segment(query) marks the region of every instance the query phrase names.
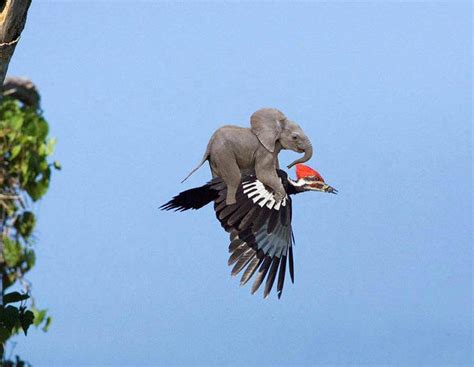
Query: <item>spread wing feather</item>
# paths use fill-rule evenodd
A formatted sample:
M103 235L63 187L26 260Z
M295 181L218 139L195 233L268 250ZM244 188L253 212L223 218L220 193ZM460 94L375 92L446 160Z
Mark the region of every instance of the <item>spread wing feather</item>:
M278 298L280 298L282 294L284 283L286 268L286 255L283 255L281 259L279 273L277 285L277 292Z
M247 176L243 180L236 193L236 204L226 205L225 198L227 193L225 186L220 186L216 198L214 207L216 216L225 230L231 233L229 249L230 255L227 265L233 265L230 275L235 276L242 271L241 285L245 284L256 274L251 290L252 294L256 292L265 281L263 296L268 297L276 280L278 298L280 298L283 290L287 262L289 261L290 276L293 281L294 276L292 246L291 208L292 204L291 199L288 195L281 202L276 202L271 191L253 176Z
M269 269L272 260L271 258L267 256L264 260L258 271L257 275L255 279L251 289L251 293L254 294L258 289L265 278L266 275Z
M256 270L260 265L263 260L263 259L256 256L250 261L250 262L247 268L242 276L240 283L241 286L245 285L251 278L252 277Z
M280 261L280 257L273 257L271 268L270 268L265 287L264 292L264 298L267 298L273 286L277 273Z

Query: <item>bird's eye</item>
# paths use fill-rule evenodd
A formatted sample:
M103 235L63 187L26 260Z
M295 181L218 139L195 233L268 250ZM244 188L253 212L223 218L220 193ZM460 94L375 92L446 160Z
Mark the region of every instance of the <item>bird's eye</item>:
M293 140L297 140L299 138L295 135L293 136L292 137Z

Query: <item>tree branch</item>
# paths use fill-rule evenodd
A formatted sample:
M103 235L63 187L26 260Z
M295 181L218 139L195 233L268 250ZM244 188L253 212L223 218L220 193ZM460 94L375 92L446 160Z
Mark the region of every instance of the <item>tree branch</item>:
M30 79L19 77L10 77L6 77L3 86L3 96L7 96L18 100L28 107L34 107L35 109L39 107L40 96L36 87Z
M27 12L32 0L4 0L3 7L0 8L0 86L3 85L8 68L9 63L14 52L17 43L24 28L27 16Z

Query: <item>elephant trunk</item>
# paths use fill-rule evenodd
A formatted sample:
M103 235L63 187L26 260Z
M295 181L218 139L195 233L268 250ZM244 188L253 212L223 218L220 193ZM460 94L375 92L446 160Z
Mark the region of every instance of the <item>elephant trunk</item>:
M311 159L311 158L313 154L313 150L312 145L308 137L307 139L306 137L304 151L304 156L296 160L287 166L288 169L292 167L297 164L306 162Z

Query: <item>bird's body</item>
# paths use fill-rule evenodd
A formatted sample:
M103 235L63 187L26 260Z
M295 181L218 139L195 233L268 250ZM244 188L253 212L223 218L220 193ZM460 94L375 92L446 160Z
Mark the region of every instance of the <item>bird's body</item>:
M236 204L226 205L227 188L225 183L218 176L203 186L184 191L162 206L163 210L185 211L191 209L198 209L213 201L216 215L222 226L230 235L229 253L231 253L228 264L234 265L231 273L233 276L245 269L241 279L241 285L245 284L257 272L252 289L252 293L256 292L266 278L264 297L268 296L278 275L277 288L278 297L280 297L283 289L287 263L289 268L290 277L294 282L293 248L294 238L291 224L292 216L292 204L291 195L310 190L314 191L337 192L330 186L325 184L323 179L317 172L303 165L297 166L298 180L293 182L283 170L277 170L278 175L285 190L286 194L282 200L276 201L272 191L257 179L253 173L243 176L236 194ZM313 176L304 177L298 174L308 168Z

